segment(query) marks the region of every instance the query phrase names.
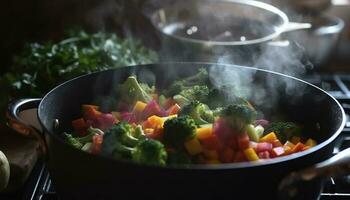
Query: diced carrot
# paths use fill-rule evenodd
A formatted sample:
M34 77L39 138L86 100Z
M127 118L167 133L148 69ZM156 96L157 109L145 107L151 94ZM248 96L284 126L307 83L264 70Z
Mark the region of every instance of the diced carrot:
M303 150L302 149L306 146L302 143L300 142L299 142L294 146L293 150L292 148L292 153L298 152Z
M201 140L202 139L204 139L210 137L212 134L212 127L205 127L201 128L197 128L196 131L196 137Z
M203 146L205 148L209 150L220 150L222 147L222 145L220 141L216 135L214 134L212 134L208 137L200 139L198 138Z
M193 156L198 154L202 152L202 147L200 143L197 138L192 138L194 139L191 139L185 142L184 145L188 153Z
M292 143L296 145L298 143L301 141L301 138L297 136L292 136L291 141Z
M277 157L283 155L284 155L285 152L283 147L276 147L274 148L273 148L271 152L273 157Z
M86 123L84 119L82 118L78 118L80 119L73 120L72 123L73 128L78 131L81 130L88 128Z
M150 122L151 127L155 128L156 127L163 127L164 121L165 120L161 117L155 116L157 115L153 115L151 116L146 120Z
M259 160L259 158L257 154L256 153L253 148L247 148L249 149L245 149L244 152L244 153L246 157L249 161L255 161Z
M273 144L273 147L279 147L283 146L279 139L275 139L277 140L274 140L272 144Z
M314 140L310 138L306 141L305 145L308 146L313 147L317 145L317 142Z
M283 146L285 153L284 151L284 155L288 155L292 153L293 153L292 150L292 148L290 146L286 145Z
M180 109L180 106L177 104L172 105L169 109L168 108L166 112L167 114L168 115L172 115L177 114Z
M91 153L94 154L99 154L101 153L101 149L103 140L103 136L101 135L95 135L94 137L93 135L92 142Z
M276 140L278 139L275 133L274 132L270 132L270 133L266 135L259 139L261 140L258 141L263 142L267 142L272 143Z
M225 148L222 152L221 150L220 156L220 160L224 163L229 163L233 161L234 157L234 151L230 148Z
M82 106L83 114L85 119L95 119L102 113L98 111L98 106L93 105L89 105L85 104L83 105Z
M203 148L203 152L202 152L206 158L211 159L219 159L219 155L218 155L217 151L213 150L208 150Z
M304 146L301 151L303 151L307 150L311 148L310 146Z

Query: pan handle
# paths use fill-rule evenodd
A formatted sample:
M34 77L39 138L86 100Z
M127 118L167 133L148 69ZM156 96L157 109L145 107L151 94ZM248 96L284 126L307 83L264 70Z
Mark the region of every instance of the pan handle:
M7 125L11 128L15 130L16 132L28 137L32 137L38 140L40 144L42 153L46 154L47 150L47 147L44 138L44 134L43 134L41 125L39 124L37 116L37 112L35 112L35 116L33 119L32 117L30 122L23 119L20 114L23 111L30 109L37 109L42 99L38 98L27 98L23 99L18 99L13 101L9 103L8 108L6 113L7 121Z
M279 186L279 193L284 195L284 199L295 199L295 196L299 195L297 191L299 186L304 184L299 183L307 183L320 178L335 177L339 177L350 174L350 148L347 148L330 158L326 160L316 164L314 166L298 171L292 173L283 179Z
M289 21L286 27L283 31L283 33L288 32L299 30L310 29L312 26L312 24L308 23L291 22L290 22Z

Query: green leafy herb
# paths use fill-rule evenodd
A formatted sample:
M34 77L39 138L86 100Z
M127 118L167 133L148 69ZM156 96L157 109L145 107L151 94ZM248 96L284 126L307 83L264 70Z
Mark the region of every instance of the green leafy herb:
M9 72L0 77L0 108L4 109L10 99L14 98L29 97L40 97L58 84L77 76L88 73L107 69L115 67L152 63L158 60L156 53L144 47L139 41L129 38L118 38L115 34L102 32L91 34L81 31L70 31L65 39L57 43L49 42L44 44L32 43L27 44L21 53L14 57L13 65Z

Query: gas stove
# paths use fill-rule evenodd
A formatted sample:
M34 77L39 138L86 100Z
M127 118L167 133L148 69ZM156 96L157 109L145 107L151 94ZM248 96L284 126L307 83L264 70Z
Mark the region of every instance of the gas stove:
M350 146L350 117L349 119L350 111L350 75L309 75L302 78L305 80L324 89L336 98L341 104L345 110L348 120L342 133L338 138L333 153L335 154L344 149ZM58 199L54 186L51 181L49 172L43 160L39 160L33 170L28 180L21 191L16 193L5 196L0 196L0 199L9 200L54 200ZM333 200L341 200L350 199L350 176L346 176L339 178L330 178L325 180L322 193L319 199L324 200L332 199Z

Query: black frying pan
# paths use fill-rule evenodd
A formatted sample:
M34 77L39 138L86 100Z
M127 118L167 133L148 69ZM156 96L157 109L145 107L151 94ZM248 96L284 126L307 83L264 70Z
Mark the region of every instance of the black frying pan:
M128 67L94 73L76 78L62 84L51 91L42 99L22 100L13 103L10 107L10 117L20 123L30 126L18 118L18 112L26 108L38 106L38 116L44 131L44 139L47 146L47 161L55 188L62 199L132 199L136 198L149 199L186 199L190 198L203 199L234 199L238 197L244 199L276 199L278 194L282 196L290 196L289 190L295 186L295 180L305 179L304 174L310 174L310 171L294 174L280 185L283 178L292 172L311 166L330 157L332 153L335 140L343 128L345 121L345 115L343 109L337 101L323 90L301 80L288 76L268 71L252 68L236 66L198 63L169 63L167 64L156 64ZM266 95L265 99L276 100L275 105L271 108L261 105L263 112L272 115L283 113L291 120L312 126L316 124L319 128L319 132L311 132L307 136L318 140L318 145L308 150L287 156L272 159L261 162L250 162L214 165L195 165L179 167L157 167L145 166L124 161L113 160L106 157L92 155L76 149L65 143L61 136L62 132L71 130L71 121L81 116L80 108L82 104L93 103L98 97L110 95L115 85L122 82L131 74L136 74L141 81L155 84L160 87L165 87L174 80L195 73L202 67L207 68L212 78L218 80L225 80L217 74L228 74L228 79L234 79L243 78L242 85L248 85L252 92L264 90ZM321 187L321 182L313 178L326 175L323 171L312 177L312 189L301 195L306 199L310 199L319 194ZM323 166L319 165L311 172L320 172L319 168L326 169L333 162Z

